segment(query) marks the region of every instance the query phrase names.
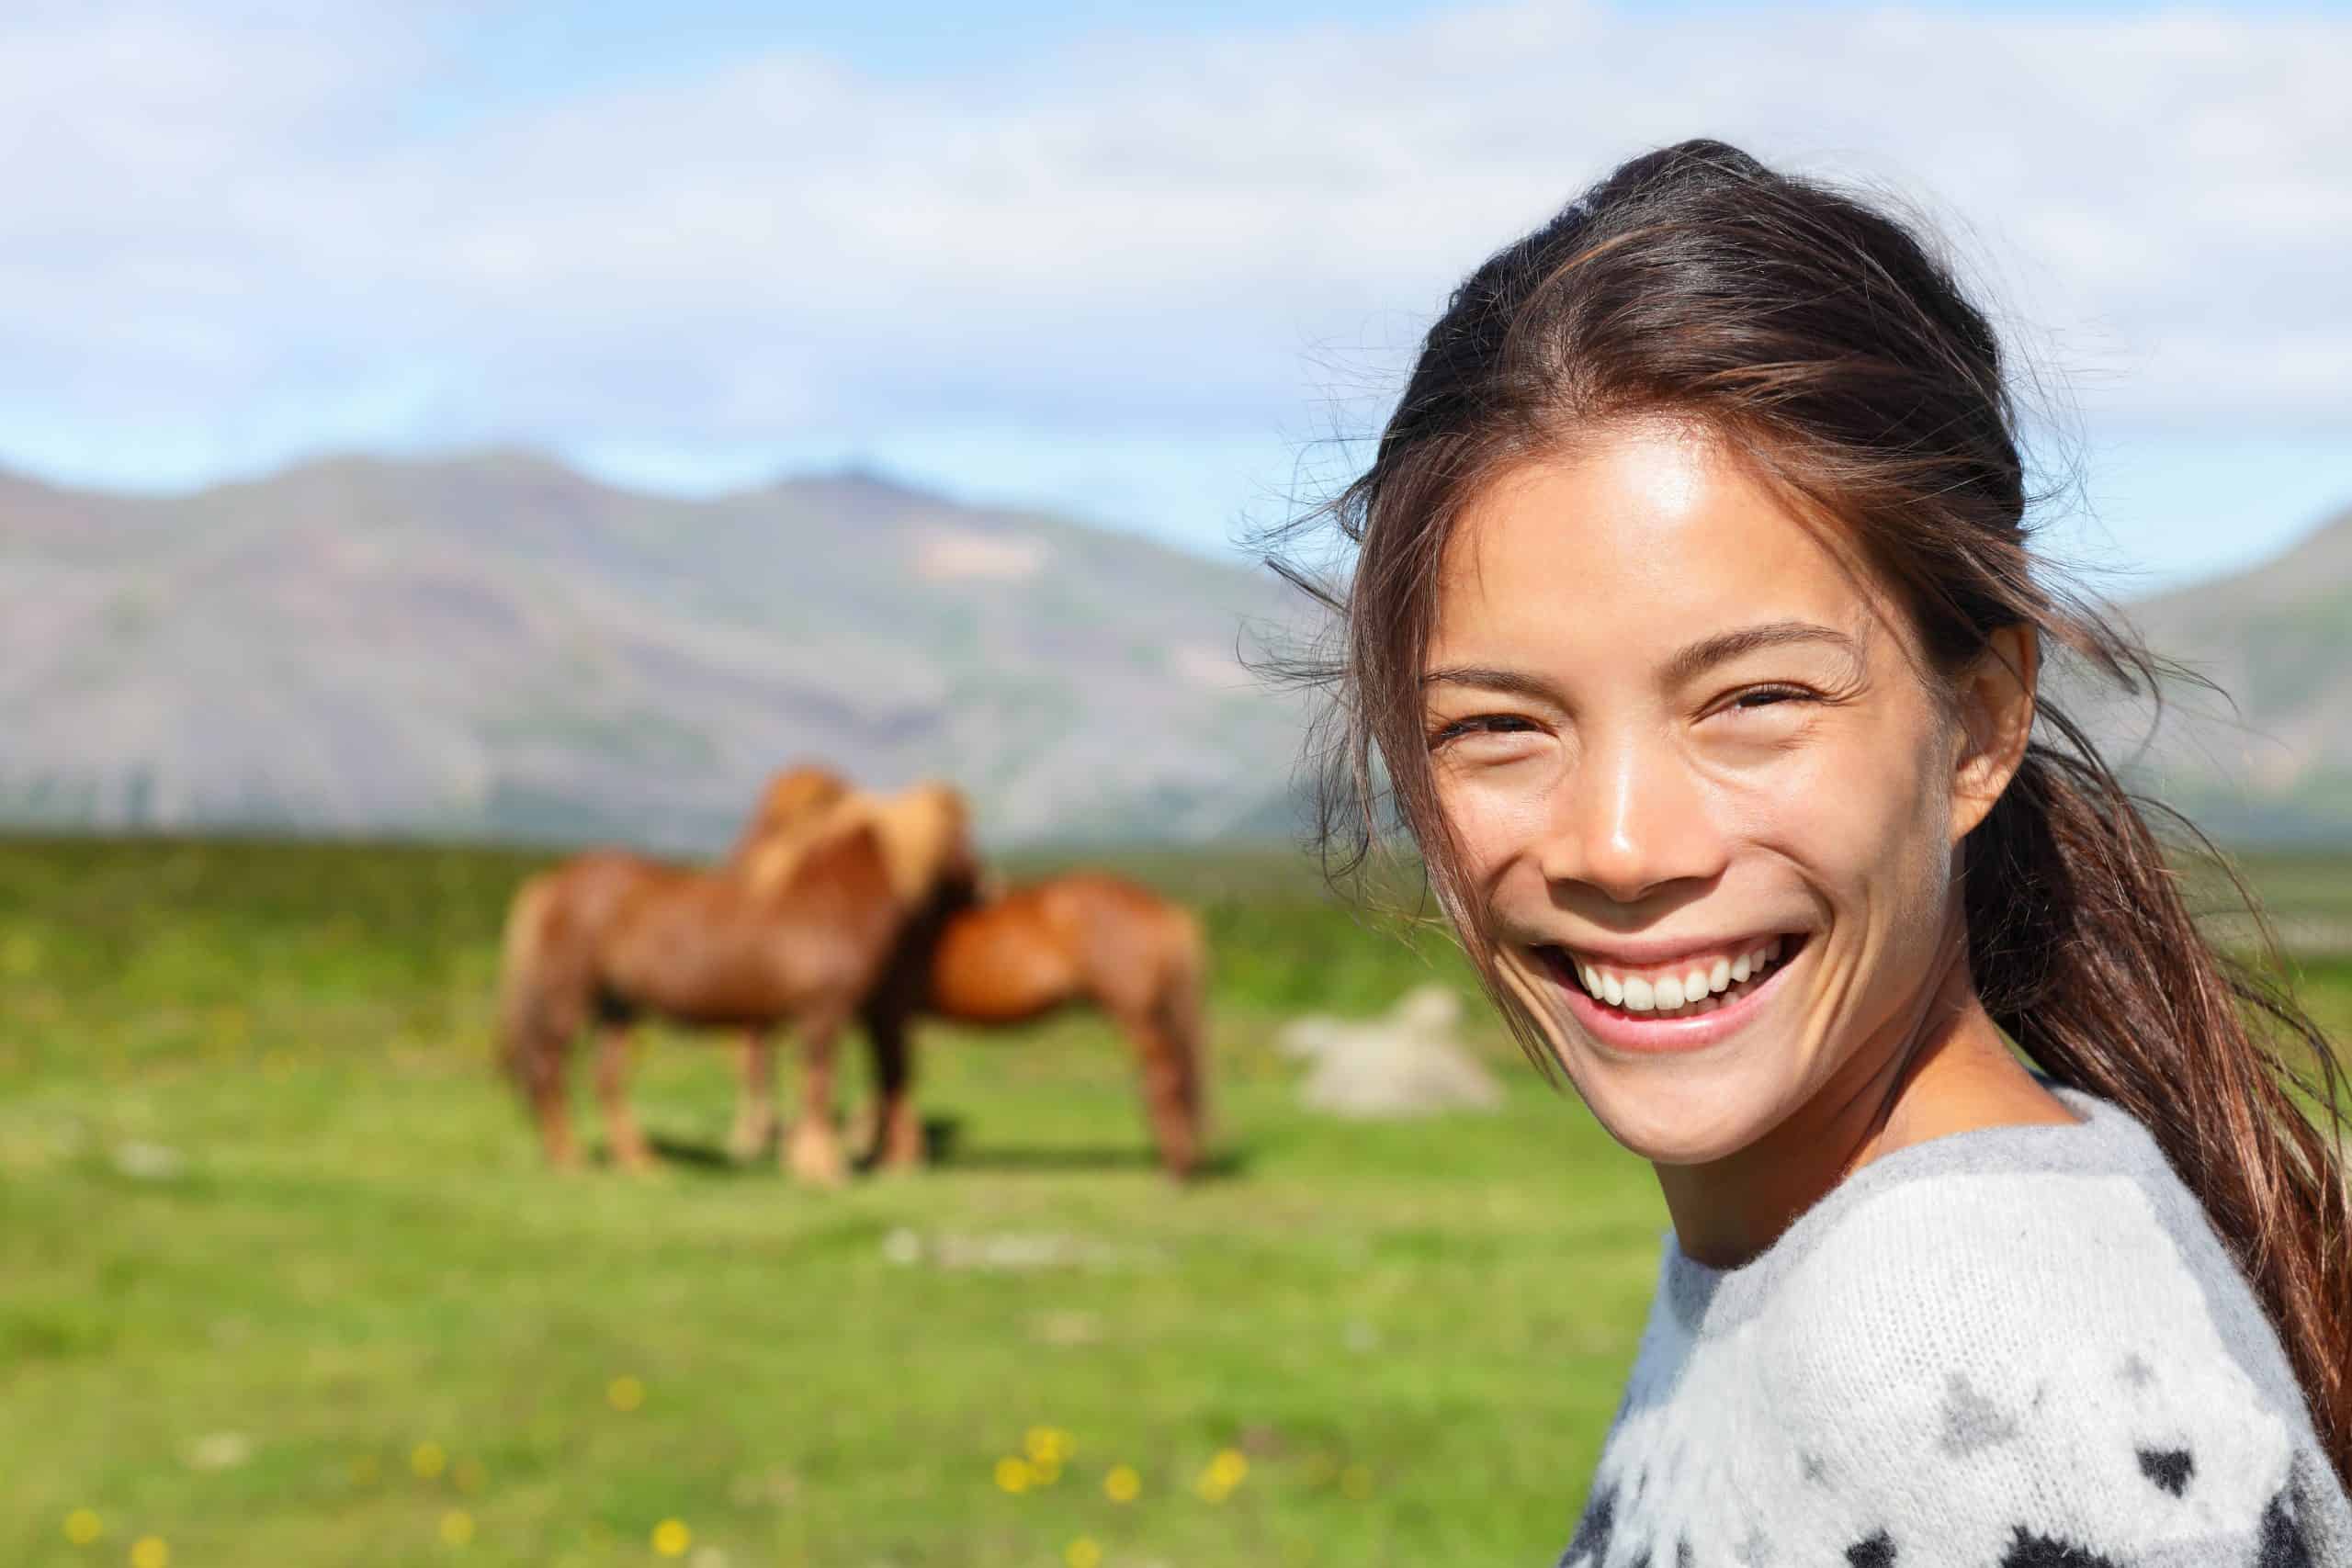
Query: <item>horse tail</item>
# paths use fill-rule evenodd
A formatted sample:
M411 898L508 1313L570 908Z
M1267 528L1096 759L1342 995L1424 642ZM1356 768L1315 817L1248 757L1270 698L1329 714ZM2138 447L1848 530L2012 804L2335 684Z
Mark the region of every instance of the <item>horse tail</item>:
M1192 1132L1195 1159L1204 1148L1208 1131L1207 1078L1204 994L1207 977L1207 950L1200 921L1192 912L1171 906L1170 925L1173 937L1155 1005L1160 1030L1174 1046L1183 1111Z
M554 874L543 874L526 880L511 901L503 931L496 1028L497 1058L500 1070L526 1093L541 1055L561 1047L551 1015L555 1010L547 937L560 885Z

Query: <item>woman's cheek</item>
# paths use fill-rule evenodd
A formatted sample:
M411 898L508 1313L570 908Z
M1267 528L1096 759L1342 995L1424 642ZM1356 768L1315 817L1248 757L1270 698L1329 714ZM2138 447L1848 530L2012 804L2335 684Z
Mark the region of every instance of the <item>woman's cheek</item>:
M1474 881L1483 884L1513 859L1532 846L1544 825L1543 797L1524 781L1507 780L1489 771L1442 770L1438 778L1438 799Z
M1921 738L1901 725L1841 715L1838 722L1822 726L1809 741L1732 775L1724 790L1733 815L1751 834L1799 848L1803 858L1824 866L1859 870L1883 857L1885 849L1916 837L1927 779Z
M1847 858L1833 851L1842 839L1875 837L1877 828L1862 824L1871 812L1865 799L1884 770L1868 761L1815 749L1783 754L1765 764L1731 775L1716 792L1726 821L1743 839L1781 846L1805 863L1818 861L1827 851L1833 863Z

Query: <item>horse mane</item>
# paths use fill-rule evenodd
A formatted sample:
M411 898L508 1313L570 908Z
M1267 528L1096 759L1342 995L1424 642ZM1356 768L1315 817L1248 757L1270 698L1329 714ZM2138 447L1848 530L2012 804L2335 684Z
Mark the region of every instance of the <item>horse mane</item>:
M829 769L818 764L800 764L775 772L763 787L752 815L729 854L729 866L740 872L748 868L752 858L776 840L799 837L805 844L808 836L822 827L828 814L854 793L847 781Z
M961 792L943 782L928 781L876 802L871 820L880 839L894 896L907 908L925 901L959 862L969 862L968 810Z
M742 877L756 893L765 897L786 888L816 849L858 828L870 829L879 845L892 895L902 908L911 908L927 901L945 877L969 858L968 809L960 792L944 783L931 780L888 796L850 791L830 807L785 826L754 841L740 860Z

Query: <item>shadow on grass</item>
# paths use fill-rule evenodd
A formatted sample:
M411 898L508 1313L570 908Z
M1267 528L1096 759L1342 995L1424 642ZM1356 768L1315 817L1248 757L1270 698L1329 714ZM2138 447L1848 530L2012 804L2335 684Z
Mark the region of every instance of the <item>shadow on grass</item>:
M1157 1154L1146 1145L1049 1146L990 1145L978 1147L967 1145L960 1118L940 1117L922 1121L925 1167L938 1170L1070 1172L1158 1168ZM775 1143L758 1156L740 1161L721 1144L649 1134L647 1141L662 1165L696 1175L722 1178L774 1177L776 1166ZM1250 1161L1250 1151L1228 1147L1213 1151L1197 1167L1194 1180L1227 1180L1246 1174ZM874 1168L871 1155L859 1155L854 1163L862 1173ZM599 1150L598 1164L611 1166L609 1150Z
M774 1175L775 1166L773 1151L740 1163L723 1145L684 1140L649 1133L648 1143L660 1162L709 1176L732 1177L758 1174ZM609 1151L605 1152L604 1163L610 1164Z
M1158 1168L1158 1154L1146 1145L1023 1146L991 1144L983 1147L966 1146L960 1120L954 1118L925 1118L923 1128L926 1164L940 1169L1068 1171ZM1229 1147L1213 1151L1196 1167L1195 1180L1227 1179L1245 1174L1250 1159L1249 1151Z

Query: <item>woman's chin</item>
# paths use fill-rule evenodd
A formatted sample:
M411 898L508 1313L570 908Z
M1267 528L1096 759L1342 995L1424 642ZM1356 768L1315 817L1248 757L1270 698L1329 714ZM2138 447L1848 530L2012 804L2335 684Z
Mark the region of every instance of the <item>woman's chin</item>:
M1613 1073L1589 1076L1571 1069L1570 1075L1586 1104L1616 1142L1643 1159L1662 1166L1703 1166L1733 1156L1760 1138L1773 1122L1772 1110L1713 1075L1643 1074L1662 1080L1634 1085L1592 1079L1614 1077Z
M1622 1132L1611 1126L1610 1130L1623 1146L1653 1165L1666 1167L1705 1167L1735 1156L1755 1139L1727 1131L1710 1135L1694 1135L1690 1128L1642 1126Z

